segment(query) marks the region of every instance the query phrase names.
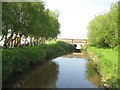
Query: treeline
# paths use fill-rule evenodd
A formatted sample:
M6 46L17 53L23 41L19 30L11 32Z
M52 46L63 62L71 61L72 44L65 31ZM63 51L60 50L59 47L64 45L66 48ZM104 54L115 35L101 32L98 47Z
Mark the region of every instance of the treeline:
M57 11L50 11L49 9L45 9L44 4L42 1L40 2L3 2L2 5L2 36L1 40L5 41L4 42L4 48L18 47L21 46L21 41L24 40L24 45L28 44L29 45L39 45L44 43L46 39L47 40L55 39L60 32L59 30L60 26L60 25L58 21L59 12Z
M92 44L96 45L100 47L107 47L114 48L114 47L119 45L120 44L118 38L118 21L120 21L120 18L118 18L118 3L112 3L110 11L106 13L102 14L101 14L97 16L89 23L88 30L88 41Z

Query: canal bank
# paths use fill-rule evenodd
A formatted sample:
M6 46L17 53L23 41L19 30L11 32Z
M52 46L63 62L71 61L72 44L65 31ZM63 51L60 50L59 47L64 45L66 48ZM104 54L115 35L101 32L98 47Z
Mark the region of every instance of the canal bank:
M32 46L16 48L13 48L2 50L2 82L4 85L4 82L8 82L7 78L8 79L9 79L11 75L18 73L28 72L26 71L30 68L29 67L38 63L42 63L46 61L47 60L51 60L52 58L56 58L56 57L70 53L74 51L74 47L70 44L62 42L58 41L60 42L57 42L53 44L46 44L38 46Z
M88 59L90 57L86 54L82 53L73 53L59 57L56 58L45 62L40 65L38 64L33 67L29 72L23 75L21 75L13 79L13 81L11 80L12 82L7 83L7 85L3 87L12 88L102 88L103 86L102 82L101 84L101 79L99 74L97 73L95 68L94 67L93 62Z
M105 48L101 48L90 46L89 45L84 47L83 46L83 51L87 52L90 56L92 61L94 61L94 66L96 67L97 73L98 71L101 76L101 80L104 84L104 87L111 88L119 88L119 84L117 83L119 83L118 68L118 47L114 48L115 49Z

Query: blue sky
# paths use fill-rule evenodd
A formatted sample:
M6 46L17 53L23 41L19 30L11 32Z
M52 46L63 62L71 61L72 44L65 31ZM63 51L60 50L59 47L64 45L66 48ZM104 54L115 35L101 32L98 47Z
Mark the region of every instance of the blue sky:
M60 32L61 30L61 34L57 37L62 38L71 38L86 39L87 37L87 28L89 21L90 21L95 17L93 16L97 15L101 13L104 13L110 10L110 6L112 2L117 2L117 0L42 0L46 2L46 8L48 8L52 10L58 10L60 12L59 21L61 25Z

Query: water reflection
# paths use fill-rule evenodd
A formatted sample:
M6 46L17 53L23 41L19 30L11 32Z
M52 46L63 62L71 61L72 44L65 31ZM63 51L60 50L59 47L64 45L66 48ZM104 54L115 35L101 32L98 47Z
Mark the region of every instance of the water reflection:
M54 62L47 62L45 63L40 66L34 68L34 70L32 70L32 71L28 73L23 76L22 76L21 80L20 80L16 83L11 86L12 87L17 88L15 87L26 88L56 88L56 82L58 78L58 76L57 78L59 72L58 69L58 65Z
M8 83L7 87L11 87L16 88L16 87L23 88L91 88L102 87L102 83L100 81L100 77L93 66L93 62L89 61L85 58L88 58L88 56L87 54L79 53L74 53L67 55L60 57L59 57L48 62L46 62L42 64L36 66L29 71L31 72L26 73L26 74L19 77L17 77L16 81L13 82L15 83Z
M70 54L61 56L61 57L74 58L81 58L88 59L88 57L89 57L87 53L72 53Z
M92 85L92 83L87 80L86 79L85 73L87 72L85 72L86 68L86 62L88 61L81 58L70 58L60 57L56 59L53 61L59 64L59 72L60 70L59 74L58 79L56 82L57 89L58 88L94 88L97 86Z
M96 86L101 88L102 86L103 88L103 84L102 84L100 75L99 75L94 66L94 62L92 61L88 61L86 64L86 69L87 67L86 71L86 75L87 81L88 79L91 83L92 81L92 84Z

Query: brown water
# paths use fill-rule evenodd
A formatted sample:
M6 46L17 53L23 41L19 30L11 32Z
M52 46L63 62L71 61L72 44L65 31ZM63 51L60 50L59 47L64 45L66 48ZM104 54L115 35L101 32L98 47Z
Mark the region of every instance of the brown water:
M46 62L42 64L38 65L31 70L27 73L23 75L20 75L16 80L11 83L8 83L7 87L11 87L16 88L16 87L21 88L102 88L103 86L101 82L100 81L100 77L96 71L96 70L93 66L94 62L90 61L87 58L86 60L86 55L81 53L73 53L71 54L56 58L48 62Z

